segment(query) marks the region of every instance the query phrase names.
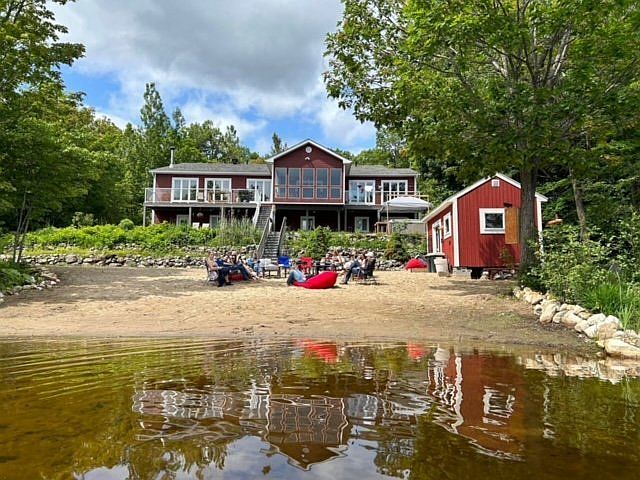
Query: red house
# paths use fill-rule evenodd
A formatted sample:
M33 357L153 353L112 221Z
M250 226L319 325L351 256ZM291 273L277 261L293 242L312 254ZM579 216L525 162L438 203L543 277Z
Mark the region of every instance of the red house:
M448 198L423 219L427 224L427 231L431 253L444 253L451 267L477 269L503 267L519 263L519 209L521 205L520 183L502 174L483 179ZM548 199L540 194L536 193L535 215L538 231L542 232L542 203Z
M416 190L418 173L408 168L389 168L382 166L358 166L327 148L311 140L306 140L266 160L265 164L216 163L187 163L173 164L153 170L153 187L146 189L144 208L150 210L152 223L164 222L202 226L214 226L223 218L251 217L257 225L260 218L272 218L274 229L279 229L285 216L289 229L313 229L317 226L327 226L334 230L370 232L380 217L384 202L397 197L418 196ZM410 213L411 218L419 214L417 210Z

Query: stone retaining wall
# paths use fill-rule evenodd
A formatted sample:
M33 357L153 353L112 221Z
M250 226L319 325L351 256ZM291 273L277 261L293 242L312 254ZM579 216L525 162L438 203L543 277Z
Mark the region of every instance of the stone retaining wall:
M640 335L635 331L623 328L622 322L616 316L599 313L594 314L581 306L561 303L548 294L545 295L527 288L517 288L513 291L515 297L532 305L533 311L539 318L539 322L543 324L560 324L576 331L580 335L595 341L599 347L604 349L607 355L614 357L635 359L640 360Z

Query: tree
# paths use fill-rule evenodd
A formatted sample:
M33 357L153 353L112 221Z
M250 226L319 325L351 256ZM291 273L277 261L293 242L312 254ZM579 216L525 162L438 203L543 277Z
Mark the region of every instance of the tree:
M609 0L600 2L528 0L345 0L344 16L337 32L328 36L327 45L330 67L325 79L330 96L339 99L341 106L352 108L358 118L406 132L412 154L457 166L461 178L498 172L516 172L522 185L520 231L521 269L535 261L532 240L536 237L534 199L540 169L556 165L567 165L576 147L576 140L589 116L618 101L628 94L638 77L639 17L637 1Z
M287 144L283 142L280 136L275 132L274 132L272 136L272 146L268 156L271 157L276 155L284 151L288 148Z

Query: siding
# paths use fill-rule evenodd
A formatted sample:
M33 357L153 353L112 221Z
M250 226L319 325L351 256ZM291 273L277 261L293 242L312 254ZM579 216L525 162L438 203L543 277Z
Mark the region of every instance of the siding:
M450 265L453 266L455 261L454 254L454 240L455 230L453 226L453 217L451 225L452 231L451 236L443 239L442 246L442 253L444 253ZM435 217L427 222L427 235L429 239L430 252L434 252L434 239L432 230L432 226L439 221L444 224L443 218L448 214L452 214L452 207L449 206Z
M458 225L460 257L460 267L500 267L505 265L500 257L503 251L507 250L514 258L519 263L519 245L505 245L505 234L480 234L479 208L504 208L506 203L519 208L521 203L520 194L520 189L500 179L500 188L491 187L491 179L477 188L458 199Z

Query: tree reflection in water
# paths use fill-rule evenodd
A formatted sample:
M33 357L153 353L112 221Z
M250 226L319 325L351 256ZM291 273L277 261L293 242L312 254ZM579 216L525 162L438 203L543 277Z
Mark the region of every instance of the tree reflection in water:
M210 478L216 471L240 478L266 476L323 478L351 470L362 477L388 476L415 478L562 478L570 474L586 478L625 474L627 468L640 466L637 450L625 440L640 435L640 419L636 414L640 397L639 381L620 376L621 367L609 368L615 373L614 383L580 378L575 372L594 372L594 361L600 379L606 369L595 360L541 355L497 355L475 352L463 352L417 344L365 344L306 341L267 342L209 341L90 342L43 344L14 342L0 345L5 362L0 365L0 403L4 409L0 439L5 455L0 458L0 478L178 478ZM634 374L632 365L623 371Z

